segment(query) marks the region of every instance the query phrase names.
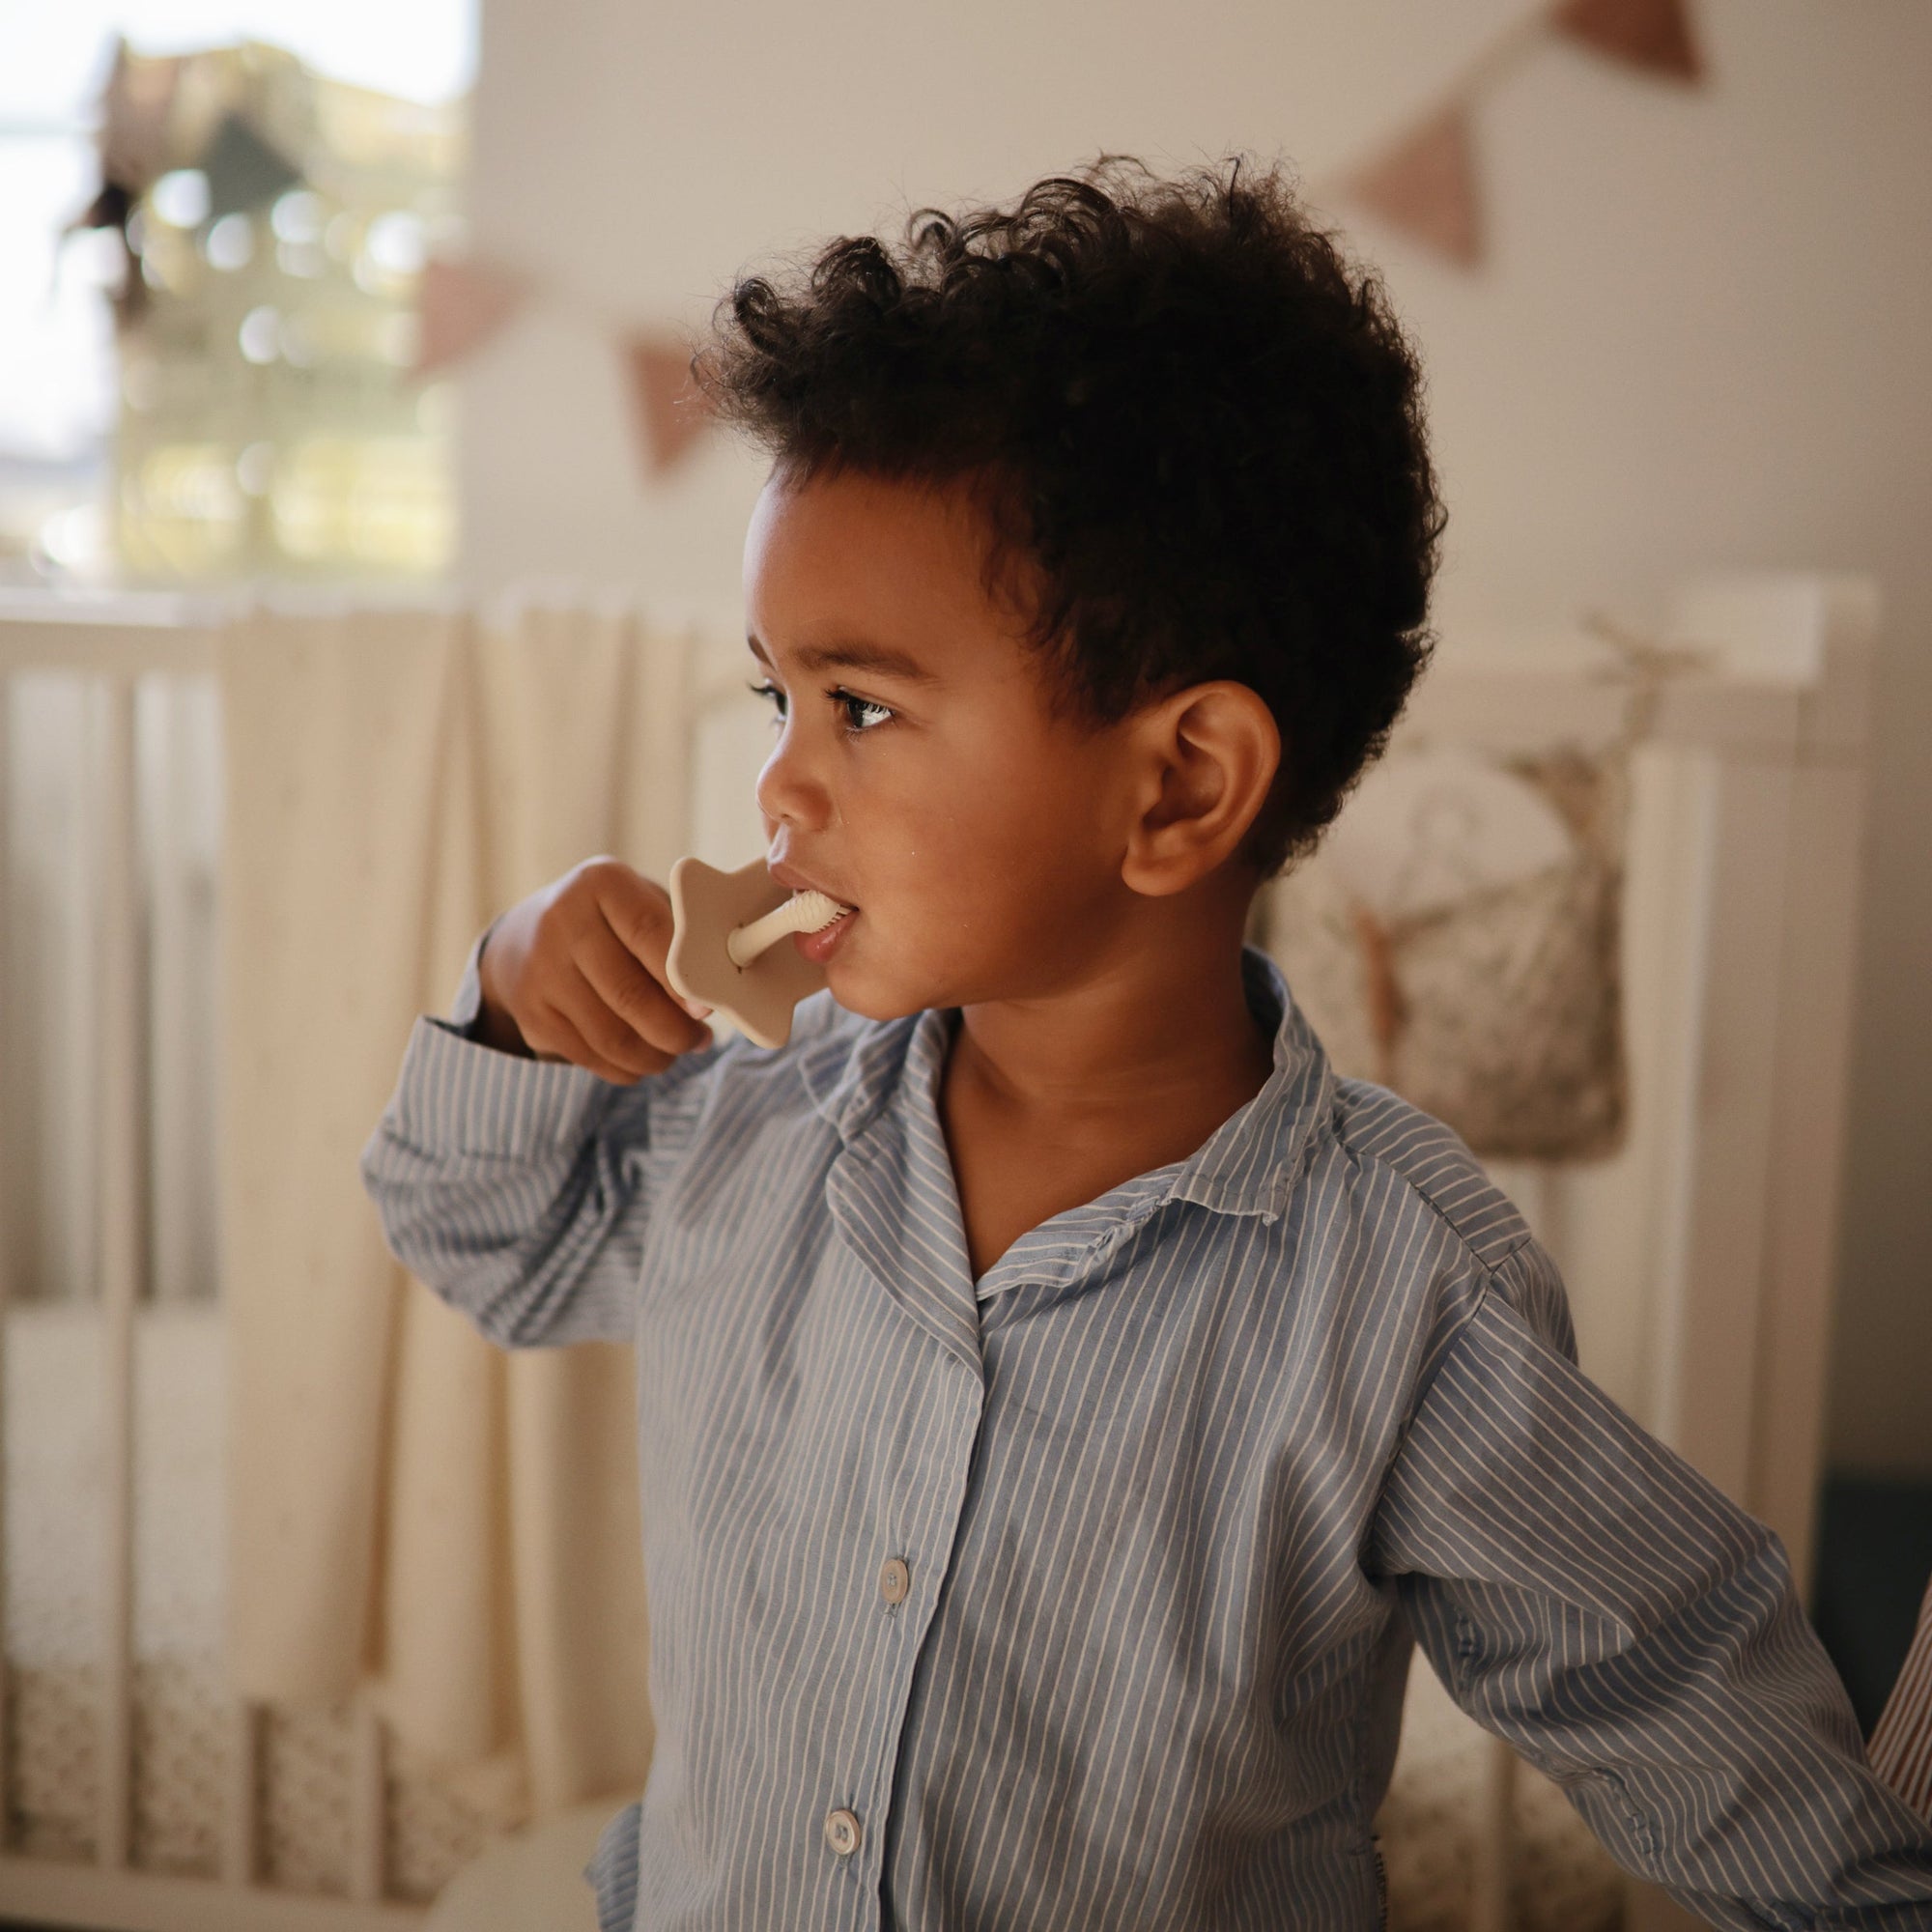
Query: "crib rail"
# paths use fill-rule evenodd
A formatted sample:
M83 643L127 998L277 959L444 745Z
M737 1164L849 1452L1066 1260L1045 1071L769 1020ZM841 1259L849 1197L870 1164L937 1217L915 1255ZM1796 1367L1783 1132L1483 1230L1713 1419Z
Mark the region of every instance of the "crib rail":
M0 1856L0 1907L38 1925L88 1928L95 1932L415 1932L424 1919L421 1908L395 1904L357 1904L235 1882L129 1871Z
M384 1744L379 1719L364 1706L355 1712L347 1897L306 1897L260 1885L260 1711L238 1699L228 1716L228 1763L218 1878L191 1878L132 1868L135 1318L151 1271L144 1192L153 1153L142 1080L151 1046L144 988L134 712L140 680L211 674L220 605L166 595L67 600L18 593L0 596L0 825L3 834L14 679L29 673L85 677L97 708L89 851L96 961L90 1004L94 1057L93 1122L103 1476L99 1560L100 1617L97 1762L99 1798L92 1866L20 1856L0 1842L0 1911L41 1922L143 1932L261 1932L267 1922L293 1932L367 1932L417 1924L420 1908L384 1901ZM0 1667L0 1820L12 1817L9 1675ZM0 1318L15 1286L8 1277L12 1246L0 1221ZM9 838L0 835L0 905L7 905ZM0 1461L0 1508L8 1493ZM0 977L0 1012L9 992Z

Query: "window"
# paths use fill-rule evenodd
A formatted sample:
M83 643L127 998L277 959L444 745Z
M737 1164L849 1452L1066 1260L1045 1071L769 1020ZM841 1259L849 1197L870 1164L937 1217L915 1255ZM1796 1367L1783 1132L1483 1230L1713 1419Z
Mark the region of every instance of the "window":
M475 53L471 0L333 0L329 9L186 0L71 0L59 9L16 9L0 32L0 365L36 375L0 391L0 577L186 583L252 576L420 579L440 574L453 550L450 386L412 376L415 280L427 252L458 242L467 89ZM129 193L101 198L102 149ZM102 227L62 234L84 211Z

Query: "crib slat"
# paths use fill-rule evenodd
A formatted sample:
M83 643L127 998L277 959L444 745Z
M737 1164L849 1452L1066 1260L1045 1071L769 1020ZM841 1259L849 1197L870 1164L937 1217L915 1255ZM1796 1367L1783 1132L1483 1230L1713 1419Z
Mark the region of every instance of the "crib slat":
M12 1290L13 1238L9 1186L14 1132L14 1087L4 1059L5 1037L0 1035L0 1853L8 1842L6 1821L12 1816L11 1761L6 1742L12 1733L9 1707L10 1670L6 1652L4 1608L8 1593L6 1561L8 1477L6 1451L7 1330ZM0 1016L9 1013L7 936L12 929L13 901L11 868L13 792L11 758L13 739L13 680L0 674Z
M1500 1738L1485 1739L1484 1780L1475 1840L1469 1922L1470 1932L1509 1932L1513 1923L1512 1895L1516 1859L1515 1819L1516 1754Z
M136 844L134 680L119 677L104 681L105 716L99 786L99 897L98 1117L103 1472L99 1864L115 1869L128 1864L131 1822L131 1688L133 1584L133 1326L140 1267L141 1131L140 1113L141 1033Z
M154 781L138 795L148 903L145 962L150 1014L146 1107L148 1214L145 1295L155 1305L205 1298L215 1292L218 1269L215 1208L217 1192L213 1137L201 1129L215 1110L216 1017L211 992L218 836L206 797L221 766L217 694L212 679L167 676L143 688L137 722L143 755L157 753Z
M384 1760L383 1725L369 1697L359 1694L354 1702L349 1804L350 1822L349 1898L355 1903L373 1904L382 1900L386 1889Z
M247 1887L256 1883L258 1860L258 1760L259 1714L255 1704L238 1699L231 1709L229 1728L228 1782L223 1811L220 1870L223 1883L233 1887Z

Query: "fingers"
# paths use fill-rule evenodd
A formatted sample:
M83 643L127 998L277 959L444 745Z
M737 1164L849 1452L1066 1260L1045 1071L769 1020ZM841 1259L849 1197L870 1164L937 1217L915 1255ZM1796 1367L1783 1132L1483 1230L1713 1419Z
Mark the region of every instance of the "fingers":
M710 1043L711 1031L692 1015L664 984L660 984L609 926L601 922L584 933L574 955L576 964L604 1006L637 1037L666 1056L673 1056Z
M677 1054L639 1037L610 1006L574 961L569 963L559 983L556 1002L559 1012L576 1030L590 1050L606 1063L621 1069L625 1080L634 1080L663 1069Z
M540 920L507 997L527 1047L545 1057L562 1057L615 1084L628 1084L661 1070L679 1055L711 1043L711 1031L690 1012L664 982L672 923L668 894L619 861L604 856L584 863L531 902Z
M666 962L672 936L673 923L669 896L665 889L616 861L597 862L591 872L598 906L609 928L620 944L660 986L667 986Z
M543 1050L540 1057L560 1058L589 1070L612 1085L632 1085L639 1076L597 1051L590 1045L569 1016L556 1008L549 1008L533 1030L539 1037L530 1041L533 1047L541 1040Z

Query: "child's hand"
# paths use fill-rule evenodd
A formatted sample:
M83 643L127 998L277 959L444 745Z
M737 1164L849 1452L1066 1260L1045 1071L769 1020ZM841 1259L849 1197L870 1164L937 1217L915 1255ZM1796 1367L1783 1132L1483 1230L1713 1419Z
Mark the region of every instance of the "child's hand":
M484 947L479 968L483 1002L476 1032L485 1043L511 1054L574 1063L615 1084L626 1084L660 1070L678 1055L710 1042L712 1034L665 984L665 962L673 927L667 891L615 859L601 856L584 862L511 908L497 922Z

